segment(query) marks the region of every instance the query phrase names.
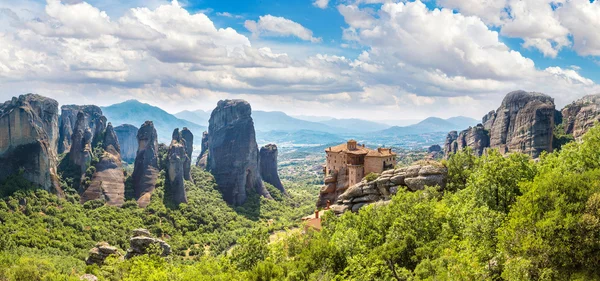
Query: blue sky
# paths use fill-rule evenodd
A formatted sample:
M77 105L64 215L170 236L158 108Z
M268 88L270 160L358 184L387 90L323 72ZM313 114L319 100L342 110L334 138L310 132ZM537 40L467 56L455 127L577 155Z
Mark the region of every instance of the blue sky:
M600 32L600 3L586 0L448 0L405 2L389 0L250 0L246 1L208 0L87 0L0 0L0 84L0 98L7 100L17 92L36 92L56 98L60 103L92 103L109 104L133 98L162 107L172 112L188 109L211 109L220 98L246 98L256 109L284 111L295 115L329 115L333 117L362 117L375 120L416 119L432 116L448 117L461 114L476 118L497 107L506 93L519 89L542 92L554 97L558 108L586 94L600 93ZM315 1L328 4L319 8Z

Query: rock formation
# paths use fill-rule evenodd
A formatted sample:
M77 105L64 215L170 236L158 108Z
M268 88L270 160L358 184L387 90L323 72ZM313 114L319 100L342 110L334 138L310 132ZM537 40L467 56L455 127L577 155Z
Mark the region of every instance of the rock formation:
M127 124L123 124L114 128L116 134L121 148L121 157L123 161L131 163L135 160L138 148L138 142L136 137L138 130L138 128L132 125Z
M254 189L258 194L270 198L270 195L264 186L260 177L258 148L255 137L255 133L250 104L243 100L221 100L212 112L209 122L208 141L209 145L207 167L213 175L224 198L230 204L239 205L245 202L248 190Z
M439 145L435 144L437 145L432 145L428 148L427 152L430 153L434 152L438 152L442 151L442 149Z
M488 131L484 129L483 124L479 124L474 127L469 127L468 129L461 131L455 139L449 145L447 144L444 146L448 146L450 150L446 155L448 157L453 154L467 147L471 148L475 154L481 156L486 148L490 147L490 139ZM447 142L455 137L456 131L453 131L448 134L446 143Z
M487 146L498 149L501 153L518 152L528 154L536 158L544 151L552 152L552 145L555 109L554 100L550 97L540 93L520 91L515 91L507 94L498 110L486 114L482 119L482 124L462 132L464 136L462 141L460 135L456 136L457 145L453 145L451 141L457 132L449 133L445 146L446 156L457 151L460 147L461 142L467 146L471 146L480 155ZM489 145L485 145L489 136Z
M444 145L444 152L446 157L448 157L452 154L458 152L458 141L457 143L458 136L458 132L456 131L450 131L447 136Z
M277 163L278 151L276 144L268 144L260 148L260 157L259 155L260 163L260 173L262 180L272 185L283 193L287 193L284 188L278 175Z
M130 240L130 247L125 256L125 260L136 256L148 254L149 249L151 245L155 245L156 249L158 249L161 253L155 253L163 256L167 256L171 253L171 249L170 245L165 242L161 239L153 238L149 231L145 229L134 229L133 232L133 236Z
M156 181L159 173L158 162L158 147L157 134L152 121L146 121L140 128L137 133L138 149L136 156L134 170L132 178L134 193L140 207L145 207L149 204L152 193L155 188Z
M445 188L447 177L447 168L438 163L429 163L425 165L414 165L385 171L376 179L369 182L365 180L357 184L350 187L334 201L330 201L337 203L330 208L336 213L339 214L349 210L356 213L363 206L380 201L384 201L388 200L396 193L399 188L405 187L411 191L421 190L428 186L437 186L442 189Z
M120 156L120 148L116 133L109 122L104 135L103 146L104 152L99 161L95 166L96 170L92 177L90 186L83 192L80 198L82 203L87 201L100 199L105 200L108 205L117 206L121 206L124 202L124 192L125 188L124 183L125 179Z
M203 169L206 169L206 167L208 159L208 132L204 131L202 135L201 146L201 152L197 159L196 166L197 166Z
M47 190L56 192L61 195L57 174L57 158L58 126L58 101L33 94L28 94L17 97L0 105L0 181L11 175L22 172L23 177Z
M101 110L98 106L92 105L65 105L61 107L61 114L59 122L60 126L60 133L58 147L58 153L62 153L70 151L72 142L72 136L74 132L78 116L79 113L83 113L85 128L89 128L92 135L92 142L95 143L95 136L100 136L104 130L106 125L106 119L103 115Z
M575 139L579 139L598 121L600 121L600 93L595 95L588 95L564 107L561 112L562 114L562 122L565 133L572 134Z
M85 173L91 162L93 150L92 145L92 133L85 120L85 116L83 112L78 112L77 119L72 135L71 145L69 153L69 158L71 163L79 168L80 175L83 175Z
M95 264L99 265L103 264L106 258L112 255L118 257L122 257L117 248L112 246L106 242L98 242L89 252L88 258L86 260L86 264L89 265Z
M189 169L190 161L186 150L187 146L187 142L183 137L184 134L177 129L174 129L172 141L169 147L167 155L168 159L167 164L167 174L169 181L169 183L165 191L168 197L176 204L187 203L186 193L184 183L184 175L186 171L186 164L188 167L187 171L189 174Z
M186 127L185 126L181 132L181 137L185 142L185 151L187 155L186 161L183 165L184 171L183 175L185 180L191 180L191 162L193 150L193 137L194 139L192 132Z

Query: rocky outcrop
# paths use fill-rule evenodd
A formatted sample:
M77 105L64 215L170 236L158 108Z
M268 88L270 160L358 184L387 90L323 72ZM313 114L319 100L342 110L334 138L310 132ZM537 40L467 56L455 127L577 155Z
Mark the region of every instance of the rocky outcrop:
M95 264L99 265L103 265L106 258L110 257L108 256L122 257L121 253L120 253L116 247L111 246L106 242L98 242L89 252L88 257L86 260L86 264L89 265Z
M562 114L562 122L565 133L572 134L575 139L580 139L590 128L594 126L595 122L600 121L600 93L595 95L588 95L564 107L561 112Z
M208 159L208 132L204 131L202 135L201 146L201 152L197 159L196 166L197 166L203 169L206 169L206 167Z
M456 146L451 141L456 132L449 132L445 146L446 155L452 154L461 149L460 143L471 147L480 155L486 147L497 148L501 153L518 152L528 154L536 158L544 151L552 152L552 145L555 109L554 100L550 97L540 93L520 91L515 91L507 94L498 110L486 114L482 119L482 124L462 132L464 136L462 140L459 133ZM489 136L489 145L486 144Z
M260 148L260 173L262 180L272 185L283 193L286 193L278 174L277 164L278 150L276 144L268 144Z
M137 133L138 147L134 167L134 171L132 174L132 179L135 197L140 207L145 207L149 204L152 193L154 191L159 172L158 163L158 147L157 134L152 121L146 121L140 128Z
M330 174L325 177L324 182L324 186L321 187L319 194L318 200L316 206L319 207L326 207L327 205L335 203L338 197L346 190L343 185L338 185L338 172L333 170Z
M117 136L119 143L121 147L121 157L123 161L131 163L135 160L137 154L138 146L137 136L138 128L132 125L127 124L123 124L114 128L114 130Z
M429 153L438 152L442 151L442 147L441 149L440 145L435 144L437 145L432 145L428 148L427 152Z
M185 142L185 151L187 155L187 158L185 158L185 162L183 165L184 170L183 174L185 180L191 180L191 162L193 150L193 137L194 139L192 132L186 127L184 127L181 132L181 137Z
M167 163L167 176L169 180L169 183L166 189L166 195L174 204L187 203L186 193L184 183L184 175L186 172L186 164L188 168L187 172L189 173L189 167L190 161L186 150L187 146L187 142L183 137L183 132L180 132L179 129L175 129L173 133L173 137L167 153L168 160Z
M254 189L258 194L270 198L270 195L264 186L260 177L258 148L255 137L255 133L250 104L243 100L221 100L213 111L209 120L208 143L209 143L207 169L212 173L225 200L230 204L239 205L246 201L248 190Z
M158 254L162 256L167 256L171 253L171 249L170 245L165 242L161 239L153 238L149 231L145 229L134 229L133 232L133 236L130 240L130 247L125 255L125 259L129 259L136 256L148 254L152 247L160 252L151 254Z
M364 180L357 184L350 187L335 200L335 205L331 206L331 209L338 214L347 211L357 212L361 208L366 205L381 201L387 201L401 188L406 188L411 191L421 190L428 186L437 186L441 189L445 188L447 179L447 168L435 162L422 165L414 165L385 171L376 179L369 182Z
M58 101L33 94L28 94L17 97L0 105L0 181L11 175L21 172L23 177L49 191L56 191L59 195L62 194L59 187L57 172L57 161L58 123Z
M447 144L445 145L449 147L449 153L446 154L447 157L467 147L471 148L475 154L481 156L486 148L490 147L490 139L488 131L484 128L482 124L478 124L477 126L469 128L460 132L456 138L449 145ZM457 132L453 131L448 134L447 138L447 142L452 139Z
M123 205L124 201L124 192L125 188L124 183L125 179L120 154L120 147L117 136L111 124L109 122L104 135L103 146L104 152L100 157L99 161L95 166L95 172L92 177L90 186L83 192L80 198L82 203L91 200L105 200L108 205L117 206Z
M79 168L79 173L80 175L84 174L91 163L92 155L93 151L92 144L92 133L85 120L85 116L83 112L78 112L77 119L72 136L71 145L69 153L69 158L71 163Z
M444 145L444 152L446 157L448 158L449 156L458 152L458 132L456 131L450 131L447 136Z
M71 150L72 136L75 131L76 124L79 112L84 114L84 123L86 128L89 128L92 135L92 141L94 144L95 136L100 136L104 130L106 125L106 119L103 115L101 110L98 106L92 105L65 105L61 107L61 115L59 120L60 128L60 133L58 147L58 153L63 153Z

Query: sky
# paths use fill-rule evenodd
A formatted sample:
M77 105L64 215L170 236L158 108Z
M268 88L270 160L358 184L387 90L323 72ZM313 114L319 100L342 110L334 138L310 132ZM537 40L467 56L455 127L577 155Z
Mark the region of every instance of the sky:
M362 0L181 0L177 1L157 0L0 0L0 101L31 92L54 98L62 104L85 104L108 105L132 99L158 106L172 113L194 109L212 110L220 99L242 98L249 101L255 110L283 111L291 115L309 115L376 120L421 119L431 116L446 117L461 115L479 119L486 113L498 107L506 94L515 90L542 92L553 97L558 109L584 95L600 93L600 2L587 0L433 0L424 1Z

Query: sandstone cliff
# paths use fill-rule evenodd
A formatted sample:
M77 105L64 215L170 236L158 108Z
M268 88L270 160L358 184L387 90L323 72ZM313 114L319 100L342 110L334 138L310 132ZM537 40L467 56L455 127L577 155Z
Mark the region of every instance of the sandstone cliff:
M90 186L83 192L80 198L82 203L87 201L100 199L105 200L108 205L117 206L121 206L124 202L124 192L125 188L124 183L125 179L120 156L120 147L118 140L111 123L108 123L104 136L103 145L104 153L100 157L99 161L95 166L96 171L92 177Z
M278 150L276 144L268 144L260 148L260 170L261 178L266 182L272 185L282 192L282 193L286 193L278 174L277 165Z
M185 162L183 164L184 171L183 173L185 180L191 180L191 162L193 150L193 140L194 138L192 133L187 127L183 127L183 128L181 132L181 137L185 142L185 151L187 155L187 158L185 158Z
M182 137L185 135L176 128L173 133L172 141L169 147L167 155L168 159L167 164L167 175L169 182L165 191L168 198L176 204L187 203L187 200L184 182L184 175L186 171L185 165L188 166L187 172L189 172L189 165L190 161L186 150L187 144L186 140Z
M57 155L58 129L58 104L55 100L32 94L28 94L17 97L0 105L0 181L11 175L22 171L25 178L49 191L54 191L61 195L57 174Z
M89 128L92 135L92 142L95 143L95 136L100 136L104 130L106 125L106 119L103 115L101 110L98 106L92 105L65 105L61 107L61 115L59 121L60 131L58 149L58 154L70 151L72 140L72 136L74 132L79 112L84 114L84 123L86 128Z
M459 134L456 138L457 144L455 145L451 142L456 132L449 133L445 146L446 155L452 154L461 149L461 143L472 148L476 153L481 154L486 147L497 148L501 153L518 152L528 154L536 158L544 151L552 152L552 144L555 113L555 106L552 98L540 93L520 91L515 91L507 94L498 110L486 114L482 119L482 124L462 132L463 140ZM489 136L489 145L486 143Z
M123 161L130 163L134 162L135 158L137 154L138 146L137 136L138 128L135 126L128 124L124 124L114 128L116 134L121 148L121 157Z
M138 149L136 156L134 170L132 177L135 198L136 198L140 207L145 207L149 204L152 193L154 191L159 172L158 163L158 147L157 134L152 121L146 121L140 128L137 133Z
M564 107L561 112L562 114L562 122L565 133L572 134L575 139L579 139L598 121L600 121L600 93L595 95L588 95Z
M93 151L92 142L92 137L93 135L85 120L85 116L83 112L78 112L77 116L77 120L73 131L70 150L68 156L72 164L79 168L79 173L80 175L84 174L91 163L92 155Z
M197 166L203 169L206 169L206 167L208 159L208 132L204 131L202 135L201 146L201 152L197 159L196 166Z
M248 190L254 189L258 194L270 198L270 195L263 185L260 177L258 148L255 137L255 133L250 104L243 100L221 100L213 111L209 120L208 143L209 143L207 169L212 173L225 200L230 204L239 205L245 202Z
M338 214L348 211L356 212L365 205L381 201L387 201L397 192L399 188L406 188L411 191L421 190L428 186L437 186L442 189L445 188L447 177L447 168L442 166L438 163L429 163L422 165L414 165L385 171L375 180L368 182L365 180L357 184L350 187L333 202L337 203L330 208Z

